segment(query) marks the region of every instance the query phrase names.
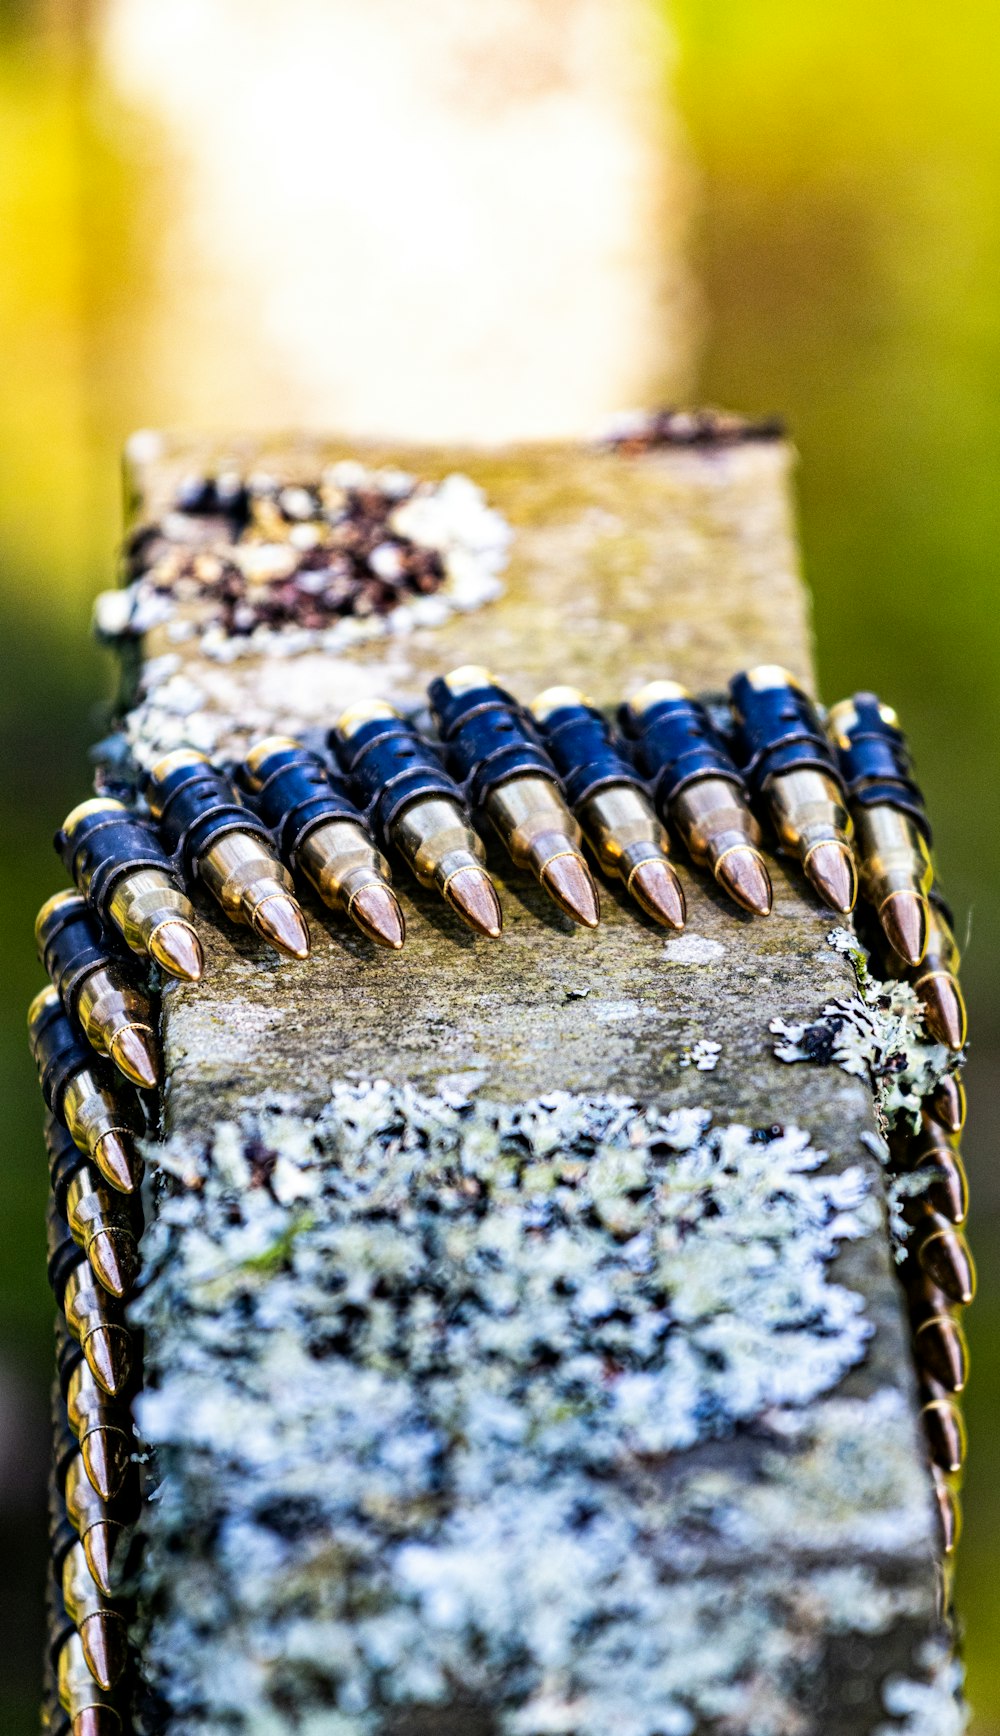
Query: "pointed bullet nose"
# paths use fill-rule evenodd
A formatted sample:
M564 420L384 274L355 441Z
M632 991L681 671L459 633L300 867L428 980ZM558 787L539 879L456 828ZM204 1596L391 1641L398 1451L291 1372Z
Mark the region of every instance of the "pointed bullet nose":
M476 933L491 938L498 938L502 931L502 909L490 876L480 867L471 866L457 870L447 882L444 892L448 901L462 918Z
M946 1556L953 1553L959 1538L961 1527L961 1510L958 1496L951 1488L940 1473L934 1473L934 1486L942 1536L942 1550Z
M914 1349L918 1364L939 1381L950 1392L962 1392L967 1382L969 1365L968 1350L963 1330L958 1322L945 1315L937 1315L919 1327L914 1338Z
M101 1611L84 1619L79 1629L81 1642L88 1667L99 1686L109 1692L120 1679L126 1666L127 1652L124 1621L119 1614L108 1611Z
M150 1027L142 1025L129 1025L118 1029L110 1044L110 1055L117 1068L134 1084L143 1089L153 1089L159 1081L159 1064L155 1036Z
M923 957L927 945L928 925L928 907L925 899L910 891L900 891L890 895L883 903L879 912L882 928L894 951L903 962L910 966L917 966Z
M967 1033L967 1015L963 996L957 980L948 972L933 972L922 978L916 987L924 1006L925 1021L933 1036L948 1048L958 1052L964 1045Z
M955 1075L948 1074L941 1079L931 1099L931 1109L934 1119L948 1132L954 1134L959 1133L964 1126L966 1117L966 1097L963 1082Z
M951 1301L966 1307L974 1299L976 1285L976 1272L970 1249L962 1233L947 1224L932 1231L919 1245L917 1257L921 1268Z
M88 1364L98 1383L109 1396L115 1396L123 1390L128 1381L131 1365L130 1342L127 1330L115 1324L94 1327L82 1345Z
M928 1154L927 1165L931 1178L924 1199L952 1225L964 1224L968 1213L968 1181L960 1154L944 1144L936 1147Z
M680 881L669 863L663 860L650 859L640 863L634 870L628 883L629 889L643 909L657 922L678 931L683 929L686 918L686 905Z
M129 1529L115 1521L100 1521L90 1527L83 1538L84 1551L92 1577L104 1596L113 1597L121 1584L130 1537Z
M857 878L853 855L848 847L837 842L830 841L818 844L809 853L803 865L806 873L818 895L829 906L841 914L848 914L853 910L857 894Z
M121 1490L130 1469L130 1450L127 1440L120 1431L97 1427L81 1440L81 1453L89 1481L103 1501L110 1502Z
M166 972L182 980L193 983L200 981L204 968L204 956L200 941L194 929L187 923L176 919L165 922L155 929L149 939L149 950L155 960Z
M133 1193L141 1180L142 1168L141 1162L133 1152L130 1138L120 1130L114 1129L101 1136L97 1141L91 1154L94 1162L106 1180L117 1190L124 1193Z
M744 909L755 915L766 916L771 912L773 898L771 882L762 858L756 850L748 846L737 846L725 852L716 863L715 875L729 895Z
M923 1406L922 1416L932 1460L944 1473L955 1474L961 1470L966 1455L967 1441L965 1425L958 1405L947 1399L940 1399Z
M263 900L253 912L253 925L260 935L276 949L300 961L308 958L310 951L310 940L305 920L296 901L286 894L275 894Z
M92 1237L87 1250L89 1260L96 1277L106 1291L118 1299L125 1297L131 1291L138 1269L138 1258L135 1240L125 1231L118 1229L100 1230Z
M600 905L597 890L587 865L578 852L558 854L546 863L541 874L541 884L560 909L581 925L590 928L596 928L600 920Z
M405 938L405 923L402 910L392 890L387 885L371 883L362 887L350 903L349 916L363 933L378 944L398 950L403 946Z

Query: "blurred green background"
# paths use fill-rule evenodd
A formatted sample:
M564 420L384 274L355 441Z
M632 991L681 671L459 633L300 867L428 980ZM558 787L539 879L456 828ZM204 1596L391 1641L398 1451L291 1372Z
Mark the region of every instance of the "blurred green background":
M874 684L904 715L936 822L939 866L958 915L974 1041L967 1075L972 1106L966 1144L982 1288L969 1322L975 1371L967 1405L972 1445L958 1583L977 1736L1000 1736L1000 1437L989 1424L1000 1393L1000 1178L993 1157L1000 1062L1000 991L994 978L1000 885L995 807L1000 635L995 566L1000 540L1000 7L975 0L943 8L926 0L842 0L836 8L786 0L677 0L680 102L697 166L696 260L706 311L699 397L737 409L786 413L802 456L799 484L805 564L814 599L825 698ZM0 1729L12 1736L36 1729L51 1303L44 1276L44 1166L39 1143L40 1108L24 1045L23 1010L40 981L29 938L36 905L59 882L49 834L88 785L86 745L98 735L111 672L88 638L90 599L109 580L120 519L116 454L143 407L129 400L128 305L141 295L142 262L112 115L92 109L72 9L21 3L0 6L0 570L4 609L2 854L7 958L0 1051L7 1132L1 1181L5 1235L0 1271L0 1622L5 1660Z

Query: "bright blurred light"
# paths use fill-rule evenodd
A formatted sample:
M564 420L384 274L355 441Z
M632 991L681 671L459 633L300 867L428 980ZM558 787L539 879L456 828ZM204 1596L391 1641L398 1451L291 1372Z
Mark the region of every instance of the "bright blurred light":
M144 194L147 243L155 252L158 300L148 310L144 420L207 427L301 426L429 440L543 437L589 433L611 410L691 385L690 293L683 259L687 173L663 95L673 49L656 0L328 0L108 0L104 37L107 66L123 95L161 135Z

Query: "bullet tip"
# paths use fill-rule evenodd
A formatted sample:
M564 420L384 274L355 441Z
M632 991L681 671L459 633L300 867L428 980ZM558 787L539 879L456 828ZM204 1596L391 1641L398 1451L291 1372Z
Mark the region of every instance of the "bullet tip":
M103 1611L85 1618L79 1629L80 1637L87 1665L96 1682L105 1692L110 1692L121 1678L125 1668L127 1655L124 1638L124 1626L120 1616L112 1616Z
M95 1327L88 1335L82 1347L88 1363L98 1383L109 1396L117 1396L124 1388L128 1380L130 1371L130 1344L128 1334L124 1328L116 1325Z
M556 904L575 921L588 928L596 928L600 920L600 904L596 887L584 859L576 852L567 852L550 858L541 871L541 884Z
M296 901L287 894L279 893L264 899L253 912L253 925L262 938L278 950L300 961L307 959L310 952L310 940L305 920Z
M771 882L761 854L751 846L732 847L720 857L715 867L716 878L736 903L752 914L763 916L770 914L773 898Z
M478 934L491 938L498 938L502 931L502 910L492 880L485 870L474 866L458 869L446 883L445 894L448 901L467 924Z
M960 1079L949 1073L940 1080L931 1100L931 1112L935 1120L948 1132L954 1134L962 1130L966 1117L966 1100L964 1087Z
M825 903L839 913L846 915L853 910L857 894L857 877L853 854L847 846L835 841L824 841L814 846L805 859L803 867L816 892Z
M153 1089L159 1081L159 1066L155 1037L149 1026L135 1024L121 1027L112 1039L110 1045L111 1058L119 1071L135 1085L144 1089Z
M961 1469L966 1455L966 1432L958 1405L948 1400L934 1402L925 1406L922 1415L933 1462L946 1474L957 1474Z
M942 1549L945 1556L952 1554L958 1542L961 1526L961 1513L958 1495L938 1472L934 1478L934 1484L942 1535Z
M98 1428L86 1435L81 1442L81 1453L88 1478L97 1493L103 1501L109 1502L120 1492L129 1470L130 1456L126 1440L118 1431L111 1437L104 1428Z
M642 908L657 922L678 931L683 929L686 918L686 906L683 890L675 872L667 861L651 858L637 865L629 879L628 888Z
M923 957L927 945L928 925L928 907L925 899L916 893L903 890L889 895L880 907L879 916L882 928L894 952L910 967L918 965Z
M96 1233L91 1240L87 1251L91 1266L102 1287L115 1298L121 1299L130 1292L138 1269L137 1249L133 1238L121 1230L103 1230Z
M121 1524L100 1521L90 1527L83 1538L84 1551L92 1577L103 1595L113 1598L120 1584L122 1561L128 1547L128 1532Z
M394 893L387 885L371 883L362 887L353 898L349 907L349 915L361 932L378 944L397 950L402 948L405 938L405 922L402 910Z
M168 973L184 981L195 983L201 980L204 967L204 956L199 938L190 924L175 918L160 924L149 937L149 950L156 962Z
M120 1130L112 1129L101 1136L96 1142L91 1154L94 1162L106 1180L120 1192L129 1193L134 1191L141 1176L141 1164L133 1152L130 1138Z
M923 977L917 985L917 991L924 1005L925 1021L935 1039L954 1051L962 1050L967 1034L967 1014L961 989L955 977L947 972L933 972Z
M961 1232L950 1226L933 1231L918 1247L918 1261L923 1270L951 1301L961 1306L968 1306L974 1298L976 1287L976 1271L970 1250Z
M120 1736L122 1726L120 1717L116 1710L110 1706L94 1705L82 1709L74 1718L72 1724L72 1736Z

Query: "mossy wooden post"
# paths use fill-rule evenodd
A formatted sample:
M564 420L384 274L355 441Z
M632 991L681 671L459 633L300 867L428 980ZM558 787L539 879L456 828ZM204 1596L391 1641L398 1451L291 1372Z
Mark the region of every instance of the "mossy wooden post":
M851 963L827 942L835 921L776 860L773 917L752 921L685 867L688 930L671 938L606 890L600 931L575 931L493 850L507 923L501 943L479 942L400 873L409 931L404 952L385 956L307 900L315 947L308 966L284 965L201 903L206 979L164 994L163 1146L142 1298L148 1388L140 1413L163 1483L148 1511L136 1630L150 1683L141 1728L250 1735L676 1736L712 1728L736 1736L845 1735L886 1729L959 1730L938 1537L903 1308L891 1264L871 1088L835 1067L787 1067L775 1058L771 1019L808 1019L855 990ZM498 450L373 450L338 441L175 442L143 435L129 453L133 527L163 522L184 476L239 468L306 485L344 457L434 480L461 471L513 528L504 595L476 610L334 651L301 639L229 660L190 587L152 617L131 666L126 734L142 762L183 741L232 758L263 732L315 730L365 692L416 705L430 676L467 660L487 662L523 699L551 681L576 681L603 705L666 672L700 690L720 690L735 668L766 659L813 680L807 601L798 576L785 443L748 437L641 453L552 446Z

